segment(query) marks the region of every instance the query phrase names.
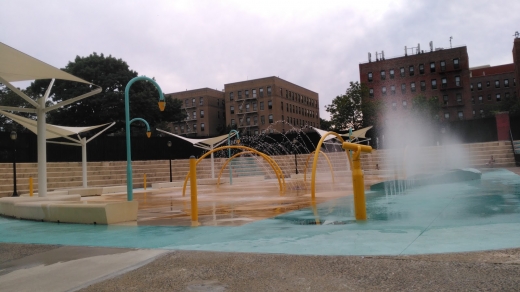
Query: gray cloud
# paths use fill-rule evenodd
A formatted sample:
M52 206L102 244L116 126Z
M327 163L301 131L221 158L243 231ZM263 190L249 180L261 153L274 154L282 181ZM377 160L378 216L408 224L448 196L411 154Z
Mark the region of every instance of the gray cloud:
M156 78L165 93L203 87L222 89L224 83L275 75L320 93L321 117L329 117L324 108L334 97L344 92L349 82L359 80L358 64L367 60L367 52L384 51L387 58L404 54L404 45L413 46L420 42L422 48L427 49L429 40L433 41L435 47L449 47L449 37L453 36L453 45L468 45L471 66L486 64L497 65L511 62L512 35L520 22L520 2L516 1L363 1L328 1L323 4L313 1L69 1L35 1L3 0L2 10L7 11L0 20L0 41L57 67L63 67L77 55L84 56L96 52L121 58L140 74Z

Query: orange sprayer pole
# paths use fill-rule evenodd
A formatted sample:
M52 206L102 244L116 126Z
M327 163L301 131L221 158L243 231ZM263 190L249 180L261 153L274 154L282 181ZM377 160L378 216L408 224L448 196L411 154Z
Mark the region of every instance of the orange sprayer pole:
M365 152L372 153L372 147L364 145L350 143L345 141L341 147L347 151L350 150L354 151L353 156L353 162L352 173L354 193L354 198L355 212L356 220L367 220L366 211L366 207L364 185L364 176L363 172L361 168L361 163L360 158L361 152Z
M33 194L33 179L31 176L29 179L29 187L30 195L32 198Z
M144 179L143 177L144 181L144 189L145 191L147 186L146 179L146 174L144 174Z
M198 213L197 192L197 177L196 168L197 162L194 156L190 156L190 179L191 201L191 225L194 226L198 226L200 225L198 221Z

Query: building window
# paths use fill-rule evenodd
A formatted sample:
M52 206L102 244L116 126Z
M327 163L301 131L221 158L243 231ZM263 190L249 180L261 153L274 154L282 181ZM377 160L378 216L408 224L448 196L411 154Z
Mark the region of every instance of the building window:
M249 90L244 90L244 92L245 98L249 98Z
M473 83L471 83L470 86L470 90L473 91L474 91Z
M443 105L447 106L449 101L449 99L448 95L443 95Z
M184 133L184 125L181 125L180 127L181 133Z
M431 62L430 65L430 72L433 73L437 70L436 69L435 66L436 68L435 62Z
M458 69L460 68L459 59L460 58L457 58L453 59L453 61L454 69Z
M201 105L202 107L203 103L203 97L200 97L199 100L199 105Z
M369 97L374 97L374 92L373 88L370 88L369 91Z
M254 135L258 135L259 133L259 131L258 130L254 130Z
M192 115L194 120L195 118L196 120L196 115L197 117L196 112L197 111L193 111Z
M415 92L416 91L416 87L415 82L411 82L410 87L411 85L411 92Z
M396 102L394 102L396 101L392 102L392 107L395 111L396 109Z
M250 125L250 117L247 117L246 120L246 125Z
M460 93L457 93L456 96L457 103L460 104L462 103L462 97Z
M464 119L463 112L462 111L458 111L458 116L459 120L463 120Z
M271 86L268 86L267 89L267 95L270 96L271 96L272 93Z
M506 100L507 99L510 97L510 93L508 92L506 92L504 96Z
M264 101L260 102L260 110L264 110L264 102L262 102Z
M419 70L420 74L424 74L424 64L419 64Z
M484 117L484 111L485 110L481 109L478 111L480 112L480 116L483 117Z
M383 70L380 72L381 80L385 80L386 78L386 72Z
M449 113L445 112L447 113L444 113L444 117L445 119L449 119L450 116Z
M405 100L403 100L402 103L403 108L406 108L407 106L407 101Z
M483 83L479 82L477 84L477 90L482 90L482 84Z
M431 85L432 89L437 89L437 83L436 79L432 79L431 81Z
M481 94L480 96L478 96L479 103L483 103L483 98Z
M404 83L402 83L401 88L402 94L405 94L406 92L406 84Z
M460 88L461 84L460 76L455 76L455 84L458 88L459 86Z
M490 87L490 81L487 81L486 83L486 87Z
M368 81L371 82L373 81L373 76L372 72L369 72L368 75Z
M410 66L409 67L409 74L410 76L414 76L414 66L412 65Z
M382 88L382 94L385 95L386 95L386 88L384 85Z
M487 96L487 100L490 101L491 101L491 94L488 94Z
M243 118L239 118L239 126L243 126Z
M268 109L272 109L272 102L270 99L268 102Z
M425 81L420 81L421 91L425 91L426 89Z
M395 86L393 85L391 85L391 94L394 95L396 93L395 88Z
M203 131L205 130L205 124L203 123L202 122L200 127L202 132Z
M238 109L240 114L241 113L242 113L243 104L239 104Z
M256 89L252 89L252 97L255 98L257 97L257 94Z
M194 98L192 98L192 106L195 106L196 104L196 99Z
M234 114L234 106L230 106L230 113L233 114Z
M241 99L242 97L242 91L237 91L237 99Z
M174 129L174 133L177 133L178 131L178 126L175 126Z
M234 93L232 92L230 92L229 97L230 101L233 101L234 99Z
M400 70L400 76L403 77L405 76L405 71L404 67L401 67Z
M472 104L475 104L475 99L472 95L471 100Z
M271 124L273 123L273 116L271 113L268 117L270 125Z
M472 112L472 116L475 117L476 116L476 112L474 109Z
M256 112L257 110L257 103L255 103L257 102L253 103L253 111Z
M440 68L441 72L444 72L446 69L446 62L444 61L440 61Z
M496 101L499 102L501 101L501 95L502 94L498 93L496 95Z
M447 88L447 78L445 77L444 76L441 80L441 87L443 88Z
M504 87L509 87L509 80L508 79L504 79Z
M265 116L261 116L261 124L264 125L265 123Z
M250 103L246 104L246 112L249 112L250 110L250 104L248 104Z
M185 99L185 107L188 107L189 103L189 100L187 99Z
M259 117L255 116L253 118L253 125L257 125L258 123L258 118Z
M200 110L200 117L203 118L204 118L204 110Z
M390 79L394 79L395 74L394 69L390 69L389 73L390 75Z
M197 124L195 124L197 123L193 124L193 132L195 132L196 134L197 130Z

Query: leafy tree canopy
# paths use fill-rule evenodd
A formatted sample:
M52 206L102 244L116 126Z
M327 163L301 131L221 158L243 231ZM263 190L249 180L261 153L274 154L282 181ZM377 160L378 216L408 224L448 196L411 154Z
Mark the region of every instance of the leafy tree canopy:
M319 128L322 130L329 131L333 130L332 123L331 121L320 118L320 124Z
M101 87L103 92L92 96L50 112L48 116L48 122L58 125L71 126L88 126L111 122L117 122L116 126L110 130L119 131L124 128L125 112L124 92L127 84L131 79L138 76L137 72L130 70L128 64L121 59L101 54L94 53L86 57L77 56L73 62L69 62L63 70ZM167 122L181 121L185 115L180 111L181 101L166 97L166 108L164 112L160 112L157 103L160 95L154 85L145 81L137 81L131 86L129 95L130 107L130 119L139 117L145 119L152 128ZM52 89L51 101L56 103L70 99L94 90L90 85L57 79ZM29 90L39 97L43 96L51 80L38 80L30 84ZM142 127L142 123L133 123L132 126Z
M350 82L350 86L343 95L340 95L333 99L332 104L326 106L326 111L330 113L332 125L336 131L351 128L357 129L363 126L363 117L361 107L363 97L368 95L368 88L358 82Z

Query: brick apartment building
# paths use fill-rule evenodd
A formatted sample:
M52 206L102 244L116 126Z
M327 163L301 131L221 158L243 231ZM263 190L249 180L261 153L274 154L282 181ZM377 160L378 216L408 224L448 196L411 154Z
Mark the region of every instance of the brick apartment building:
M516 86L516 81L520 76L520 38L516 37L514 41L513 52L513 63L497 66L482 66L473 68L469 68L469 59L466 46L452 48L435 48L431 44L429 51L418 50L413 54L388 59L376 57L376 61L371 61L359 64L360 80L369 87L369 94L371 98L383 100L388 114L401 117L406 116L410 111L410 105L412 98L421 95L438 98L440 107L439 116L440 121L450 121L483 117L486 106L501 102L505 99L520 96L520 86Z
M181 122L172 124L172 132L175 134L190 137L211 137L219 135L223 128L225 128L225 109L224 92L208 88L202 88L200 89L190 90L167 94L165 95L172 98L176 98L182 101L182 105L181 109L186 112L187 116L185 120Z
M301 128L307 126L319 127L319 97L318 93L312 91L274 76L264 78L225 84L226 112L226 125L236 125L240 132L249 135L256 135L266 132L270 133L277 132L285 133L294 127Z
M406 116L410 110L412 98L420 95L437 98L442 108L439 114L440 120L454 120L471 116L471 108L467 106L470 102L470 74L467 48L465 46L449 49L432 49L428 52L420 51L415 54L407 55L401 57L371 61L359 65L360 77L361 82L367 85L369 89L369 94L371 98L383 100L389 115Z

